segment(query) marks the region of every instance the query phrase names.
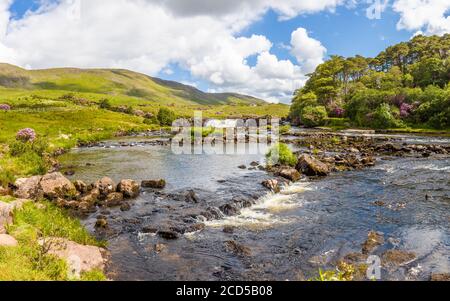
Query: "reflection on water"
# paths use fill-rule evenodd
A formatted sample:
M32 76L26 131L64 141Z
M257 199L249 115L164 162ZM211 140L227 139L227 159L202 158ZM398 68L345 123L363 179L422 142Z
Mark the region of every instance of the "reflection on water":
M450 204L450 158L427 158L403 158L392 161L380 161L375 168L336 174L322 180L298 183L284 187L281 193L262 196L253 207L242 210L241 215L220 220L208 222L205 230L184 236L174 241L166 241L154 235L137 232L123 232L109 241L109 248L112 254L111 274L117 279L130 280L291 280L304 279L315 275L319 268L331 268L338 259L349 253L359 251L370 230L383 232L387 243L375 252L379 255L387 249L396 248L416 252L418 260L398 270L384 273L382 279L428 279L430 272L449 272L450 240L449 220ZM242 164L248 165L253 161L263 161L262 155L231 156L217 156L173 155L167 146L147 146L143 147L108 149L82 149L65 156L65 162L75 165L76 178L92 181L104 176L109 176L117 180L124 178L141 179L165 178L169 184L167 191L191 188L206 191L207 201L213 203L230 195L250 194L262 190L261 181L270 177L263 172L255 170L243 170L236 168ZM126 225L125 219L137 217L152 223L161 219L162 210L151 194L143 194L129 213L113 212L113 219ZM251 256L239 256L224 249L224 241L233 240L251 249ZM235 226L233 234L222 232L224 226ZM157 244L165 244L163 250L154 251ZM319 261L310 259L326 253ZM376 201L382 202L385 206L375 206ZM173 206L180 203L163 204Z

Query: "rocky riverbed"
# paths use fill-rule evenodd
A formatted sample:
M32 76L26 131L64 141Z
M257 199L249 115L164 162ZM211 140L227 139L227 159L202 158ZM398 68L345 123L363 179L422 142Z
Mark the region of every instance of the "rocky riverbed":
M282 138L299 156L297 167L276 166L266 169L262 155L173 155L166 139L134 137L79 148L61 158L62 170L72 180L67 183L61 178L59 183L73 192L54 196L55 201L82 217L86 226L98 237L107 240L110 259L106 268L111 279L126 280L304 280L316 276L319 269L333 269L351 266L351 279L365 279L366 260L371 255L378 255L382 262L382 280L423 280L446 276L449 271L449 245L448 218L450 194L450 139L435 137L379 135L371 133L333 133L299 130Z

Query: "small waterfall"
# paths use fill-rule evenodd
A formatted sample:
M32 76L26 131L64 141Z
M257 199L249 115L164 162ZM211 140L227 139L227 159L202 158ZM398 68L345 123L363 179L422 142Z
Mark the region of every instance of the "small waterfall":
M302 201L298 197L303 191L311 190L309 182L299 182L287 185L282 189L280 193L275 193L271 192L259 199L256 204L249 208L245 208L241 210L241 214L236 216L226 217L222 219L205 222L207 226L217 228L226 226L243 227L250 229L260 229L269 228L277 224L284 224L292 222L294 219L290 217L284 217L277 214L297 208L303 205Z
M208 120L205 125L205 127L222 128L233 128L237 127L238 120L232 119L223 120L211 119L213 120Z

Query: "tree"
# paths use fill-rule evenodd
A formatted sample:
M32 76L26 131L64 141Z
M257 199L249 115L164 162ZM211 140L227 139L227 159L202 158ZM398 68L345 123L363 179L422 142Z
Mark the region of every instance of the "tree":
M172 111L166 108L161 108L158 113L157 116L158 122L159 120L160 125L165 126L171 126L172 124L176 119L176 114Z
M328 115L325 107L321 106L308 106L303 109L301 116L300 116L302 124L303 124L308 127L314 127L321 126L325 125L326 120L328 117Z

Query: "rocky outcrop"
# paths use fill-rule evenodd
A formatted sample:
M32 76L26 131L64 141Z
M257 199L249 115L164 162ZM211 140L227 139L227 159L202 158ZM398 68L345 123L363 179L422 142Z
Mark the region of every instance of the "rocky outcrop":
M416 255L414 253L400 250L396 250L392 249L394 250L389 250L383 253L381 258L382 260L382 264L385 266L401 266L409 263L415 260L416 259Z
M327 176L330 172L328 165L316 159L310 155L304 154L298 158L298 162L296 168L296 169L302 173L308 176Z
M0 247L16 247L18 244L17 240L13 237L9 235L5 234L0 234Z
M227 216L235 216L240 214L240 210L236 205L232 204L226 204L218 208Z
M170 240L178 239L179 238L179 234L176 231L165 229L161 230L160 229L157 233L159 236L165 239Z
M376 248L384 243L384 239L383 235L374 231L370 231L368 235L368 239L363 243L362 248L362 253L365 254L369 254Z
M72 197L76 195L77 191L74 185L65 177L59 172L47 174L41 178L40 187L45 197L51 200L54 200L58 198Z
M280 192L280 188L279 185L278 180L274 179L270 179L262 182L262 185L266 188L270 190L275 193L279 193Z
M88 187L86 183L80 180L75 180L77 181L73 181L75 182L73 183L77 191L83 194L87 192L88 191Z
M27 178L23 178L17 179L14 185L16 189L14 192L14 196L18 198L25 199L38 199L43 197L43 193L41 189L40 184L42 177L40 176L32 176L34 177Z
M232 240L228 241L227 240L224 244L226 250L231 253L238 256L251 256L252 254L251 249L248 247L238 243L236 241Z
M97 188L100 195L98 196L102 197L106 197L111 193L116 192L116 186L114 182L111 178L107 177L103 177L103 178L95 182L93 186L95 190Z
M161 179L157 180L146 180L142 181L141 185L144 189L145 188L161 189L165 188L166 184L166 182L164 179Z
M108 195L106 199L106 203L105 203L107 207L113 207L121 205L124 199L124 195L120 192L115 192L108 194Z
M135 198L140 195L139 194L140 190L140 186L137 182L133 180L127 179L128 180L124 180L120 181L117 187L117 191L121 193L123 193L124 198Z
M94 269L104 270L105 264L105 260L103 255L105 251L99 247L82 245L62 238L48 238L39 240L39 244L48 249L48 253L64 260L68 263L72 275L76 277L80 277L81 273L90 271Z
M301 175L296 169L289 167L285 167L280 170L279 170L277 174L280 176L293 182L299 181L301 179Z
M450 274L448 273L433 273L430 278L431 281L450 281Z

